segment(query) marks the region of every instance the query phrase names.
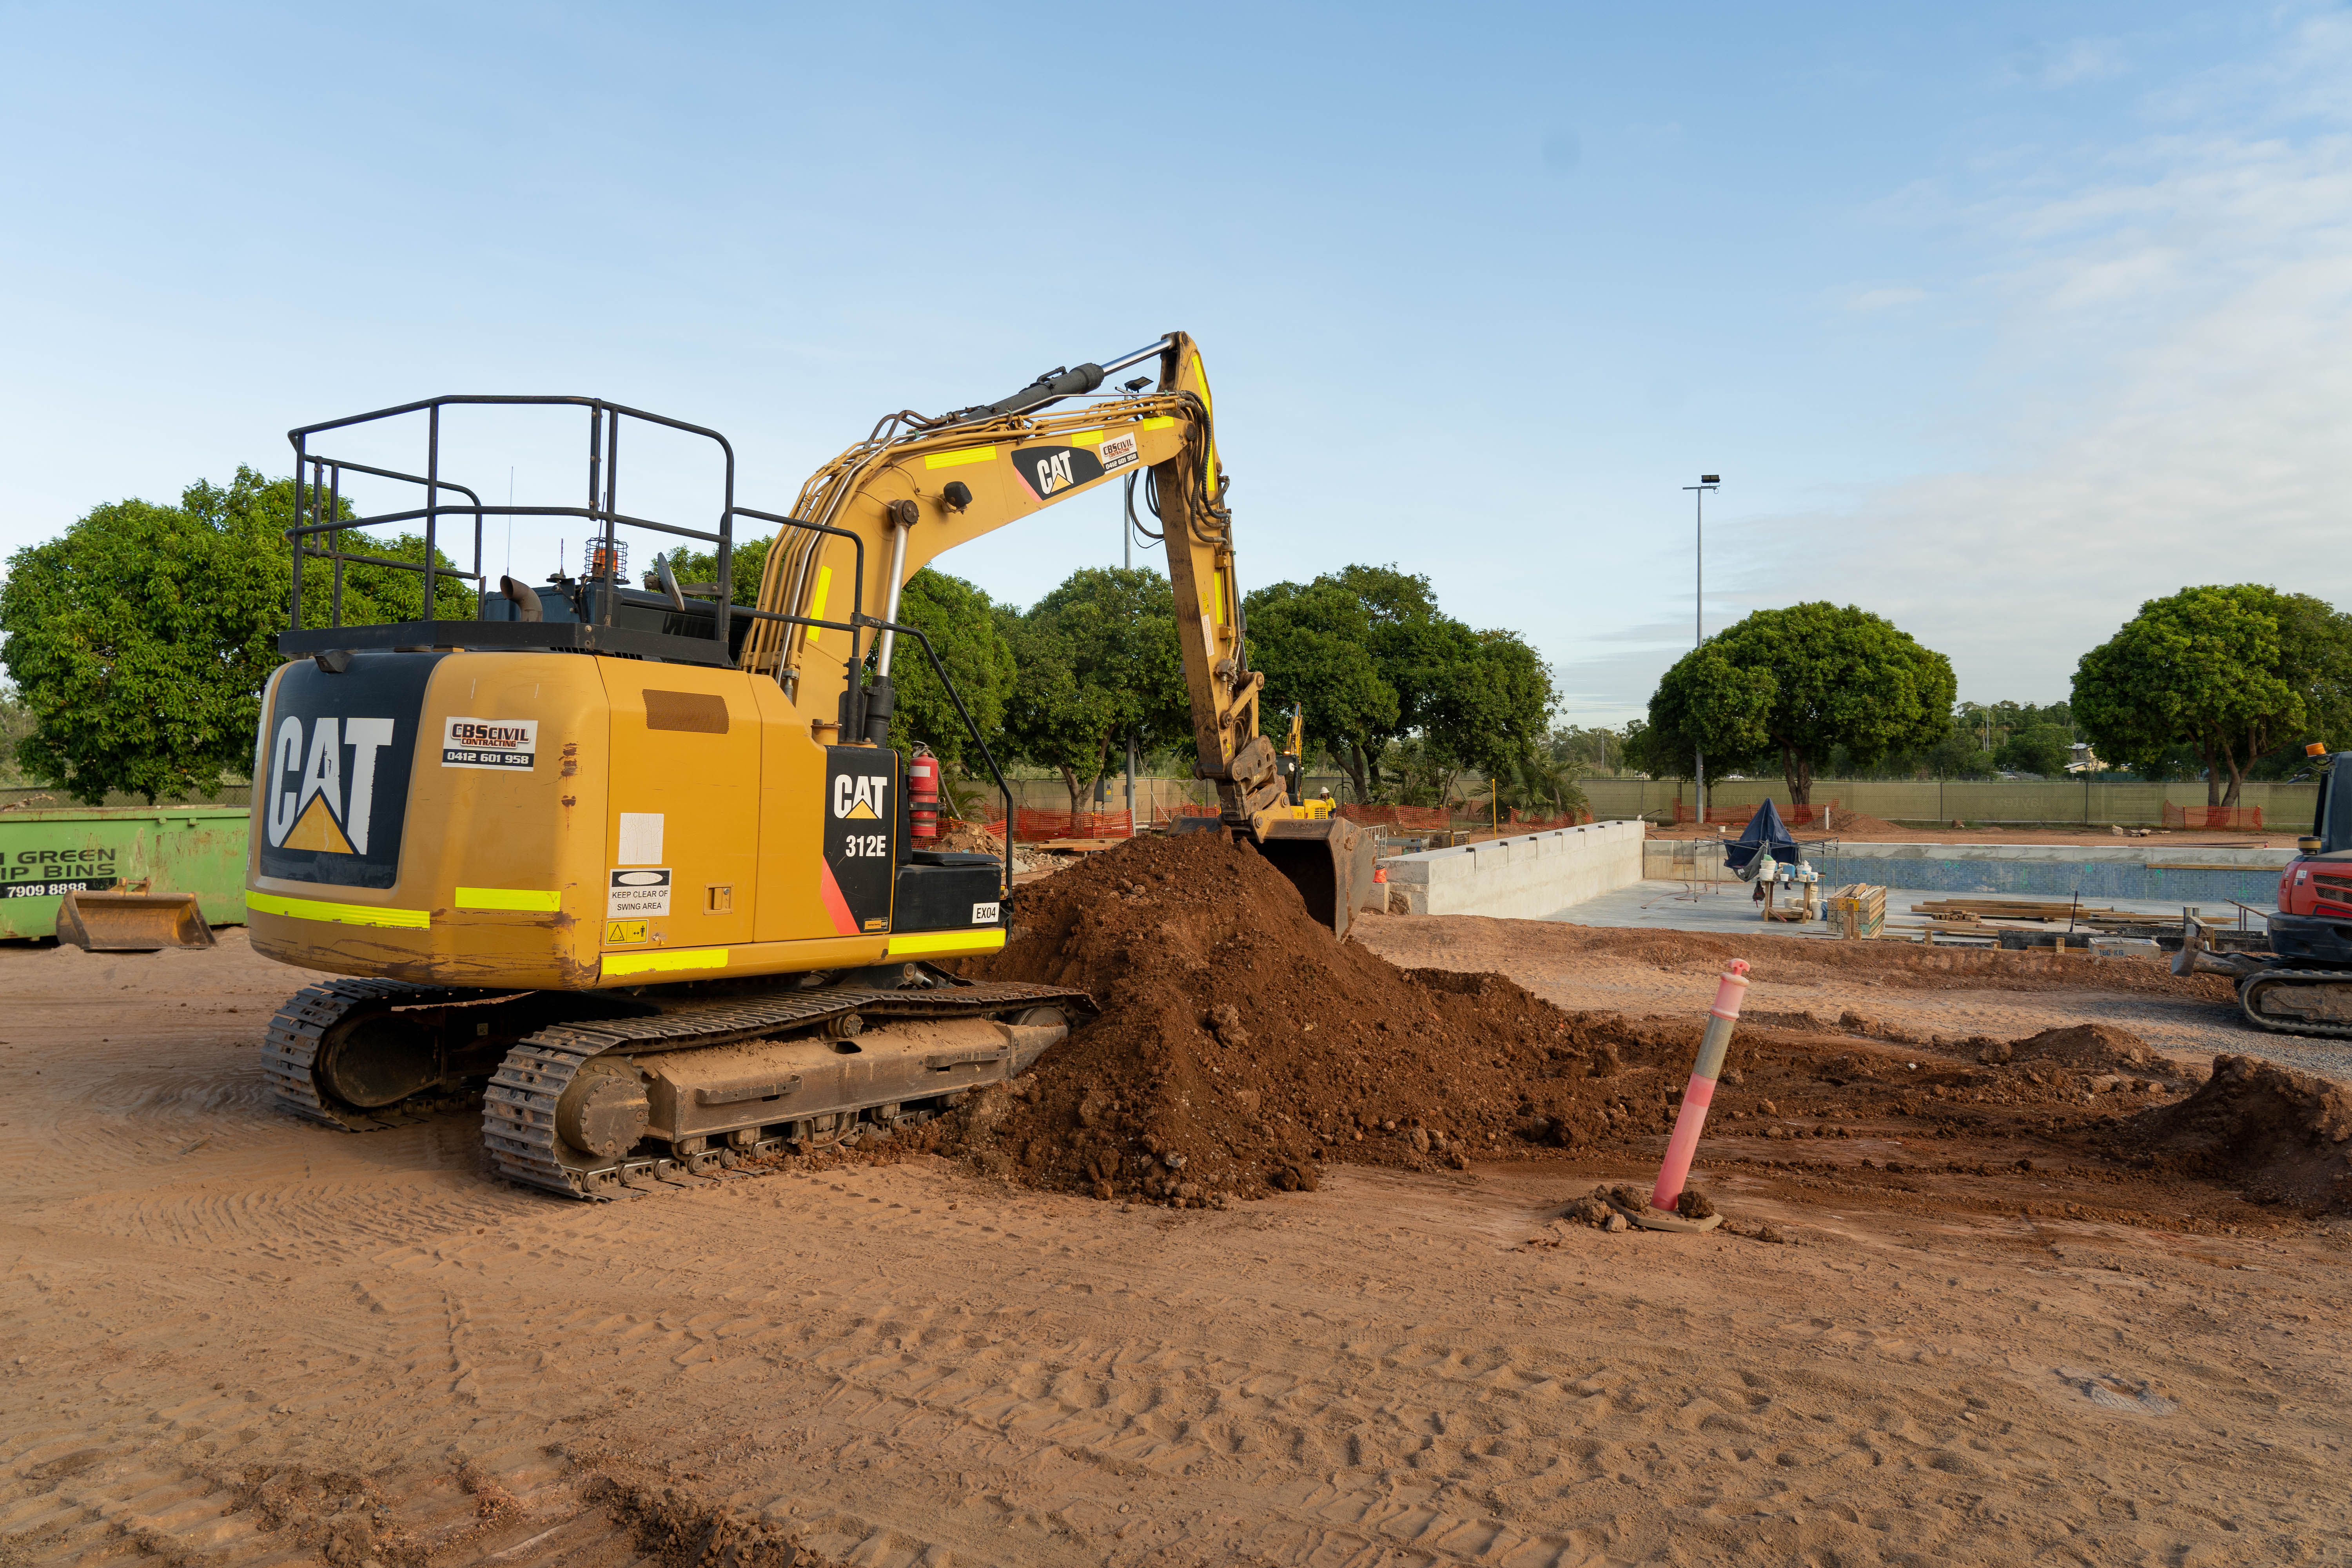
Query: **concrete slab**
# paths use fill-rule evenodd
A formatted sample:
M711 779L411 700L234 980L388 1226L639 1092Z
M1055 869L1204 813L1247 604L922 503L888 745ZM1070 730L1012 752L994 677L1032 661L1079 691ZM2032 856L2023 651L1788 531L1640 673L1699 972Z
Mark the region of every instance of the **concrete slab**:
M1727 934L1772 933L1837 940L1835 928L1825 921L1805 922L1763 921L1748 885L1735 883L1705 884L1693 900L1683 882L1648 879L1577 903L1549 918L1562 922L1611 927L1643 927ZM2085 899L2085 904L2147 915L2156 921L2178 922L2183 902L2113 898ZM1926 921L1914 913L1916 905L1954 896L1941 891L1888 890L1888 926ZM2239 911L2229 902L2189 903L2206 917L2233 918Z
M2273 899L2280 870L2296 857L2294 849L2178 846L2145 839L2113 845L1875 843L1831 840L1826 844L1801 838L1801 848L1830 886L1857 883L1952 895L2065 898L2077 893L2086 900L2221 903L2234 898L2254 904ZM1654 879L1733 879L1723 862L1720 840L1653 839L1643 845L1643 876Z

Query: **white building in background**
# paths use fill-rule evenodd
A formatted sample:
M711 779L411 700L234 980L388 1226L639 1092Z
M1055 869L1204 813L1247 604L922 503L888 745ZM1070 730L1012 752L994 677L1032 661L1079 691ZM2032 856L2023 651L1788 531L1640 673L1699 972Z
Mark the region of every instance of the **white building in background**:
M2077 742L2070 746L2071 759L2064 771L2070 774L2105 771L2109 765L2095 757L2089 744Z

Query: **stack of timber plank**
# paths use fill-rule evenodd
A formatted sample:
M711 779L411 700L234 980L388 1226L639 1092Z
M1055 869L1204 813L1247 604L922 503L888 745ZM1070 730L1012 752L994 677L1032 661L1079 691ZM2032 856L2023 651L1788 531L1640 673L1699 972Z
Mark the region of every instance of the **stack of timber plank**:
M1880 885L1852 884L1839 889L1830 897L1829 905L1831 915L1839 927L1841 940L1858 940L1877 938L1884 929L1887 890Z
M1919 902L1913 906L1914 911L1937 921L1971 923L1986 921L2040 922L2070 921L2076 924L2138 924L2147 922L2152 917L2119 911L2111 907L2087 906L2065 900L1984 899L1949 899Z

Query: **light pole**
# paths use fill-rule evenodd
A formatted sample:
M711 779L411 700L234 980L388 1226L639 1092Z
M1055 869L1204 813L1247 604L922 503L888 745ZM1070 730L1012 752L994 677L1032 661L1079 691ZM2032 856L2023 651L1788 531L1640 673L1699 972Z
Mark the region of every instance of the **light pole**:
M1696 517L1695 554L1696 572L1695 593L1695 649L1703 643L1703 505L1705 494L1719 488L1719 475L1703 474L1699 484L1682 487L1695 494ZM1706 795L1703 751L1695 750L1695 763L1697 822L1702 828L1705 825Z

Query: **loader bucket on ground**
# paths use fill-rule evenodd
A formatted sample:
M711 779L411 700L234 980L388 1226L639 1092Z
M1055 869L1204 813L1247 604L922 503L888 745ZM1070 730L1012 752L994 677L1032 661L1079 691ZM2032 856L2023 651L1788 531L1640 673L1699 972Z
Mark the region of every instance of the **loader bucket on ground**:
M70 890L63 894L57 918L57 940L93 952L149 952L170 948L210 948L215 945L215 937L202 914L195 894L86 892Z
M1345 938L1358 909L1372 899L1373 834L1343 817L1316 820L1295 819L1274 823L1256 847L1300 891L1310 917Z

